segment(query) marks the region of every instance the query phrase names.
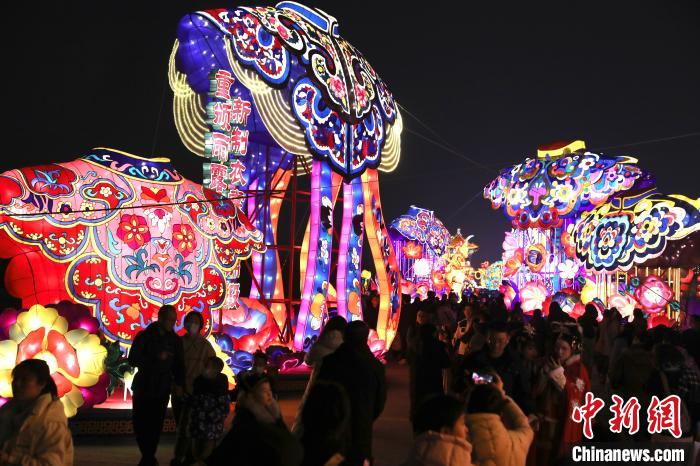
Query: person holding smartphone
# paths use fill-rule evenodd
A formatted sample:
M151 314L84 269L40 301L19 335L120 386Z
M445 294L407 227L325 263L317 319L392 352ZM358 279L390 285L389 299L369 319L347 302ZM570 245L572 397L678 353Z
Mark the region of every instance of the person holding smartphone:
M485 374L474 373L472 377L476 384L470 393L467 408L466 424L470 433L473 449L473 464L488 464L498 466L517 466L524 465L534 433L527 417L513 400L505 394L502 381L496 374Z
M469 378L473 372L480 372L490 368L496 372L503 383L505 393L513 399L527 415L531 414L534 406L531 389L529 373L524 369L521 357L515 352L509 349L510 336L505 322L495 322L488 328L487 344L483 349L469 354L457 367L453 380L453 389L455 393L464 393L470 383Z

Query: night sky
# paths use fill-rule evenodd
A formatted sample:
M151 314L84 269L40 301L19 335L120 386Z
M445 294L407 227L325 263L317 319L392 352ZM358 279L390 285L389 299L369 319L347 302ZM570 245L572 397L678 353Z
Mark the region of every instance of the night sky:
M493 211L481 195L482 187L496 175L496 171L534 154L538 145L560 139L584 138L590 149L639 158L641 166L655 174L661 191L699 197L700 136L643 144L637 142L700 132L700 3L695 1L542 3L538 2L425 2L417 3L374 0L310 2L338 18L342 35L360 49L387 83L400 104L438 135L405 113L401 163L395 172L381 175L382 199L387 221L403 213L412 204L433 209L451 231L459 227L482 247L475 259L499 259L503 233L510 225L501 211ZM171 157L182 175L201 182L201 160L187 151L179 140L172 118L172 96L166 80L167 63L178 19L189 11L235 5L221 1L161 2L124 2L56 3L29 9L22 3L7 14L4 24L3 74L12 80L4 89L5 143L0 165L1 171L25 165L73 160L97 145L111 147L144 156L159 155ZM428 137L454 149L455 155L424 140Z

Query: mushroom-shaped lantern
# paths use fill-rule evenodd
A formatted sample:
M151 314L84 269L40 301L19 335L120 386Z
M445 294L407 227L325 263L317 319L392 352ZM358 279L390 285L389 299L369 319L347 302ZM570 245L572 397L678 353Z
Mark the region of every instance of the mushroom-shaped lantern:
M208 158L206 172L213 183L223 182L232 159L242 163L248 196L247 209L253 223L265 232L270 242L276 237L280 201L270 202L270 192L281 193L286 189L292 172L302 171L311 175L311 211L300 257L301 297L293 345L299 350L308 348L316 339L329 307L336 307L340 316L362 312L357 306L348 306L360 293L362 248L365 234L372 251L381 296L377 331L388 347L397 327L399 311L399 273L381 210L377 170L390 171L396 167L400 153L401 117L390 91L361 53L340 36L337 20L323 11L292 2L283 2L274 7L240 7L202 11L186 15L180 22L170 63L169 80L174 93L174 116L178 131L188 150ZM276 248L269 248L267 253L253 258L254 272L264 296L278 299L291 292L280 274L281 263ZM337 255L332 247L334 208L342 187L343 211ZM281 328L295 319L284 304L274 304L271 309ZM225 101L213 101L211 82L218 76L227 81ZM228 133L213 138L216 129L228 128ZM334 269L336 278L334 284L329 283ZM334 288L338 297L329 301ZM329 303L315 308L313 303Z

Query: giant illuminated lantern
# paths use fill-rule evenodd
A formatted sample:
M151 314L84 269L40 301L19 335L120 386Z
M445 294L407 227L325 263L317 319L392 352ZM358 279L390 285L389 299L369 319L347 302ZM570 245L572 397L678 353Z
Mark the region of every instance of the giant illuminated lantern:
M582 215L573 231L577 257L587 269L594 273L599 294L603 296L616 296L622 293L628 301L650 314L657 314L664 309L674 312L679 310L682 296L682 276L692 276L692 268L700 265L700 199L693 199L680 195L663 195L653 188L639 192L633 192L613 199L608 203Z
M206 158L208 182L224 186L231 178L231 167L218 167L215 154L232 152L245 169L237 188L247 195L247 211L252 221L263 233L269 250L253 257L254 286L249 296L267 301L280 329L296 323L293 344L299 350L310 347L331 310L350 319L361 318L360 296L362 248L365 236L372 252L381 297L377 332L389 347L399 317L399 271L384 221L379 194L378 171L392 171L397 165L400 153L401 116L386 85L358 50L340 37L337 20L322 11L291 2L283 2L274 7L216 9L187 14L180 22L170 62L169 79L174 95L174 113L177 129L188 150ZM294 292L282 278L277 229L282 198L298 172L310 174L310 214L300 255L301 291L298 311L281 298ZM247 112L241 125L213 135L223 121L217 110L237 106ZM230 99L212 99L212 78L229 79ZM342 225L335 226L333 211L340 198L343 206ZM335 230L339 230L338 242L333 241Z
M678 195L663 195L656 190L654 177L635 166L637 160L626 157L606 157L586 151L582 140L539 147L537 158L505 170L485 188L484 195L495 208L503 207L515 226L503 243L503 277L513 281L527 299L530 307L538 303L531 296L541 297L541 282L550 296L564 290L571 297L571 287L580 288L580 305L597 300L618 308L627 318L631 318L635 306L650 314L650 324L667 323L678 317L682 298L682 277L692 275L691 269L700 265L700 200Z
M66 300L84 304L91 309L106 337L126 345L155 318L160 305L173 303L178 311L177 329L181 332L183 316L193 310L201 313L208 333L211 329L211 314L223 306L227 297L227 278L235 274L241 260L248 258L255 251L264 251L261 232L255 229L234 203L182 177L167 159L146 159L109 149L94 149L81 158L70 162L20 168L0 174L0 257L10 259L5 276L6 290L22 300L23 307Z
M407 213L392 221L389 230L401 273L402 278L416 286L424 284L430 289L440 292L446 288L446 283L443 278L444 274L443 265L441 258L445 253L451 239L451 235L440 220L435 216L433 211L411 205Z
M555 143L539 147L535 158L529 158L524 162L502 170L497 178L484 188L484 197L490 201L494 209L502 208L508 218L512 220L513 228L506 236L503 246L503 276L514 282L518 289L522 289L528 284L541 283L550 295L564 288L575 285L574 278L578 273L580 265L576 257L572 233L573 226L581 214L603 204L615 194L631 189L637 183L648 183L645 173L635 165L636 160L628 157L606 157L586 150L583 141Z

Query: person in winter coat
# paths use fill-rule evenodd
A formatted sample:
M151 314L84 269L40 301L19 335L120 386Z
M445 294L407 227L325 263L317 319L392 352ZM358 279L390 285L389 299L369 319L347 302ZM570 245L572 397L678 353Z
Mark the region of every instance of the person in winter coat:
M192 311L185 316L184 325L186 332L181 338L183 349L185 378L184 389L180 398L174 391L171 398L173 413L177 427L177 434L175 446L175 458L170 464L175 465L182 463L189 452L190 443L187 427L191 409L186 400L192 397L194 382L204 371L209 359L215 357L215 352L212 346L201 334L204 322L200 312Z
M171 391L177 397L181 397L184 392L185 374L183 349L182 342L174 331L177 315L173 305L163 305L158 312L158 320L136 335L129 353L128 362L138 369L132 384L133 397L132 420L137 443L142 456L139 466L156 465L157 461L155 457Z
M513 400L505 395L499 381L493 384L476 385L470 394L467 409L466 423L470 433L472 444L474 448L473 457L475 464L482 466L524 466L534 434L527 417Z
M0 410L0 465L32 466L36 465L57 466L71 466L73 462L73 443L62 404L57 395L57 387L50 375L49 367L45 361L37 359L21 361L12 371L12 387L13 397Z
M306 388L299 405L295 421L292 428L292 432L300 438L303 432L302 413L309 392L316 380L322 364L323 358L337 350L343 342L343 335L348 322L341 316L334 316L327 321L317 340L312 346L309 351L305 356L304 361L312 370Z
M417 407L413 424L414 430L417 434L408 459L403 466L471 466L472 446L467 439L468 430L465 424L465 417L463 405L457 398L447 395L436 395L427 399Z
M580 357L580 335L560 334L555 343L554 356L544 363L534 389L539 421L539 428L535 441L536 464L543 466L557 464L560 459L568 454L571 447L582 440L582 424L574 422L572 418L573 407L584 405L585 394L589 391L591 386L587 370Z
M317 380L324 380L335 382L344 387L349 397L351 409L351 420L349 436L349 453L347 461L349 465L362 465L364 461L372 458L372 431L373 423L383 411L386 399L386 384L384 367L373 355L367 344L369 329L363 321L355 321L348 324L345 333L345 341L335 352L325 357Z
M311 387L301 416L305 429L301 438L301 442L304 449L304 458L301 466L337 466L344 463L348 448L348 430L350 426L350 403L344 388L336 383L323 381L319 381Z
M240 379L241 389L238 394L234 417L229 431L208 459L206 464L215 466L233 464L240 466L274 465L279 466L300 466L303 456L303 451L300 443L290 432L282 419L277 401L274 399L270 385L265 375L250 373Z

